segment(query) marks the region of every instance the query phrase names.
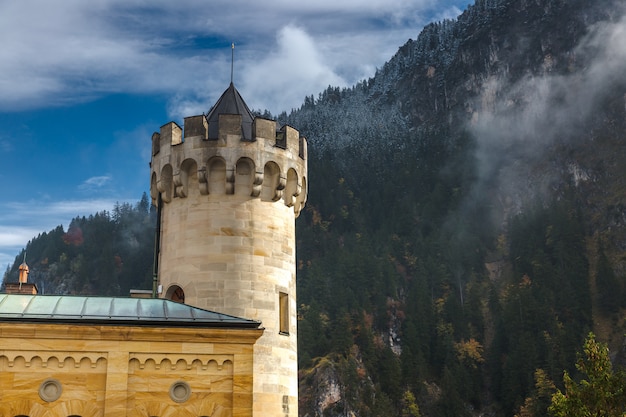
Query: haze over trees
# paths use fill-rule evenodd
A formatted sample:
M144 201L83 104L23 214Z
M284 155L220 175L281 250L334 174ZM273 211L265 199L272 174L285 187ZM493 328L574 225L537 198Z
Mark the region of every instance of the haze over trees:
M124 203L117 203L112 212L102 211L86 217L75 217L70 223L66 232L61 225L48 232L44 232L31 240L21 254L16 257L16 264L5 273L4 280L17 281L17 268L26 254L30 269L29 280L37 285L40 293L51 294L86 294L109 295L128 295L131 289L151 289L156 215L150 205L147 195L145 193L136 204Z

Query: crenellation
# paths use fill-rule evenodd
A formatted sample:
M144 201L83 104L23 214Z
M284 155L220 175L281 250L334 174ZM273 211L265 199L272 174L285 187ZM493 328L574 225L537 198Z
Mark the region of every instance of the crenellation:
M299 136L299 157L304 160L308 160L308 145L306 140L303 136Z
M155 132L152 136L152 156L159 154L161 150L169 146L176 146L191 141L193 146L184 146L185 150L177 151L186 155L195 154L194 150L206 149L210 155L220 155L214 148L227 147L246 149L251 149L252 154L258 154L264 151L278 155L278 149L284 149L286 158L292 158L296 156L306 161L307 147L306 139L299 134L298 130L288 125L283 126L276 131L276 121L259 118L254 119L252 128L253 138L245 141L242 134L241 115L220 115L220 123L219 136L215 138L208 137L209 127L205 117L201 115L184 118L184 130L175 122L170 122L162 126L159 132Z
M252 136L257 140L265 139L266 140L270 140L275 139L276 131L276 121L259 117L257 117L253 120L252 127Z
M299 155L300 147L300 135L298 131L294 128L288 125L284 125L280 130L285 132L286 144L286 149L294 155Z
M161 127L160 130L161 147L162 149L164 144L169 144L173 146L183 143L182 138L182 129L177 123L173 122L169 122Z
M208 123L204 115L197 115L184 118L184 136L185 140L198 137L204 140L208 140Z

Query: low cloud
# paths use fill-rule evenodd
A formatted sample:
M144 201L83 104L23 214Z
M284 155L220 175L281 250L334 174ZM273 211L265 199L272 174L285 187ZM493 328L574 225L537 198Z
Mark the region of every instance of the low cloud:
M579 137L581 130L606 94L617 85L626 86L626 16L614 22L605 22L591 27L588 34L571 54L576 60L577 70L563 75L551 75L549 71L540 76L529 75L512 85L501 78L493 77L483 84L483 92L478 102L470 128L478 142L477 157L480 177L475 190L479 194L483 184L497 180L500 189L510 193L529 193L531 186L537 194L542 192L537 183L531 184L526 169L541 158L549 147L557 141L566 141L573 137ZM546 185L550 180L547 171L544 178ZM549 65L551 57L546 57L545 65Z

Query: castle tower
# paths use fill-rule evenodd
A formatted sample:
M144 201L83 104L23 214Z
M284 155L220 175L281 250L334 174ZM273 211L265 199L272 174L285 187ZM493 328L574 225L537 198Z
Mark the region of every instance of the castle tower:
M160 296L201 308L262 322L265 332L255 345L254 360L254 417L298 416L295 232L295 220L305 204L307 192L307 144L296 129L286 126L277 130L276 121L254 118L232 82L207 115L185 117L183 129L172 121L152 135L151 194L153 204L160 205L161 229L159 271Z

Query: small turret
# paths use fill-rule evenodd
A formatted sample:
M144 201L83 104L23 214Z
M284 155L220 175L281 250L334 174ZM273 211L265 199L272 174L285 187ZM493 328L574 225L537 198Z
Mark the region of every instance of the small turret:
M11 283L7 282L5 285L6 293L9 294L37 294L38 292L37 286L33 283L28 283L29 268L26 262L26 254L24 254L24 258L22 262L19 267L19 276L17 284L16 282Z
M23 263L19 265L19 283L26 283L28 282L29 268L24 259Z

